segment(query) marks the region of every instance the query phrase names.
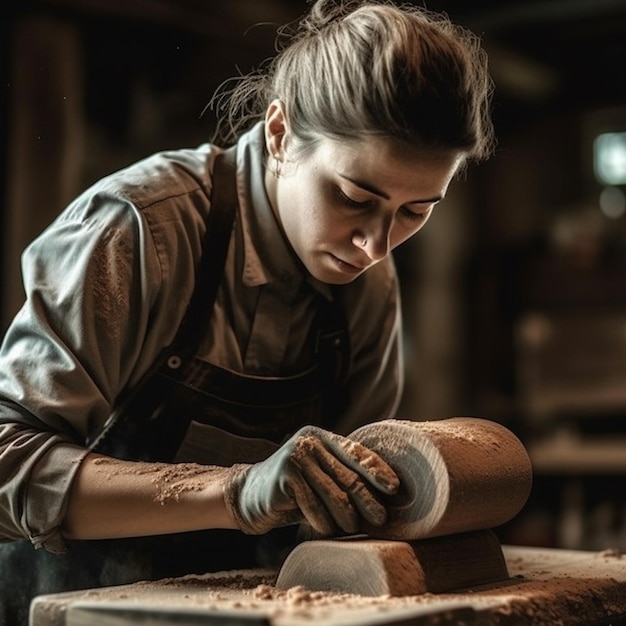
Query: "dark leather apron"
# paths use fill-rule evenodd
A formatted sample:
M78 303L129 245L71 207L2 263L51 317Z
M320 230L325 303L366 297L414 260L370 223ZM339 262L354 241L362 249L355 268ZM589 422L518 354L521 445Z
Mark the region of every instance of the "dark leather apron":
M144 378L120 404L97 437L89 443L91 449L117 458L172 462L192 462L228 466L240 462L256 462L266 458L301 426L309 423L329 428L342 406L341 387L349 359L348 335L342 309L320 296L317 317L311 331L315 354L311 354L311 368L289 378L267 378L237 374L196 358L193 352L209 320L221 279L236 208L234 148L220 156L215 166L212 205L207 224L207 236L192 299L173 343L164 350ZM28 541L0 546L0 596L6 607L4 614L13 616L4 624L19 624L17 610L25 617L29 600L35 595L211 571L278 564L297 540L295 528L275 530L260 538L247 536L238 531L214 530L128 539L71 542L67 552L56 556L44 550L34 551ZM29 571L25 581L18 572Z

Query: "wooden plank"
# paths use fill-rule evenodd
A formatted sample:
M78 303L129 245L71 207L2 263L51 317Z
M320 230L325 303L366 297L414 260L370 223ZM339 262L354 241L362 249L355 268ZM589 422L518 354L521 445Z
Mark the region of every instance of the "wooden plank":
M415 596L365 596L311 592L298 587L280 591L275 585L278 572L274 570L248 570L225 572L44 596L37 598L31 608L31 626L69 626L66 617L81 603L87 602L121 610L129 605L148 608L158 614L200 612L206 617L217 614L260 615L272 626L342 626L423 625L456 623L447 616L463 610L465 616L457 621L471 623L472 610L475 615L475 623L481 626L509 626L513 624L532 626L560 623L570 626L592 626L626 623L626 558L613 551L594 552L506 546L502 549L511 578L507 581L452 593L428 593Z
M212 611L198 611L182 609L157 609L143 605L97 602L78 602L68 609L65 626L241 626L288 626L311 623L306 617L296 617L294 621L289 620L283 621L279 617L243 611L218 610ZM408 611L391 611L378 615L338 615L324 619L324 626L458 626L462 624L468 625L475 623L476 613L473 608L464 603L449 601L434 607L418 607Z

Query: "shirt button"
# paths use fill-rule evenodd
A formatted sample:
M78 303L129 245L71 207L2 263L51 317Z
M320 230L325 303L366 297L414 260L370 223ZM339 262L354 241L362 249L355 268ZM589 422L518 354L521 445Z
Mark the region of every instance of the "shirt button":
M182 364L182 360L179 356L175 355L171 355L167 360L167 366L171 369L175 369L173 370L180 368Z

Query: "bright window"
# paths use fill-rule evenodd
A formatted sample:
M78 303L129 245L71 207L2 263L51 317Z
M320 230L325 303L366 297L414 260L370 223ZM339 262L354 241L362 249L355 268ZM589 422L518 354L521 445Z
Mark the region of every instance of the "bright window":
M594 143L594 166L597 179L602 183L608 185L621 185L626 184L626 132L609 132L598 135Z

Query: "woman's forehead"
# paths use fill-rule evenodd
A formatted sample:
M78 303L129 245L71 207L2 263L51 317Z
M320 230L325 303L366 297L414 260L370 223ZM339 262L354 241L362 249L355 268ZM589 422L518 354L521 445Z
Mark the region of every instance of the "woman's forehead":
M318 163L326 169L349 179L354 178L382 190L388 187L399 187L407 193L413 188L421 194L424 190L424 183L432 184L434 193L446 187L462 162L463 156L459 151L416 148L395 138L369 135L355 139L341 140L334 138L324 138L318 145L316 155Z

